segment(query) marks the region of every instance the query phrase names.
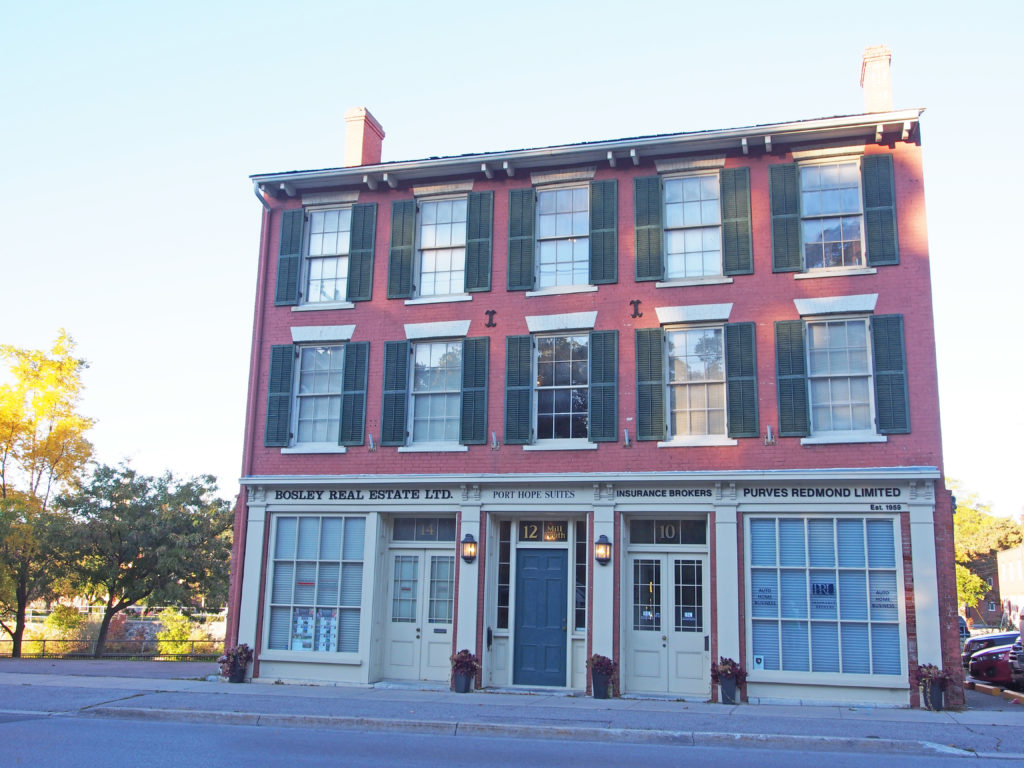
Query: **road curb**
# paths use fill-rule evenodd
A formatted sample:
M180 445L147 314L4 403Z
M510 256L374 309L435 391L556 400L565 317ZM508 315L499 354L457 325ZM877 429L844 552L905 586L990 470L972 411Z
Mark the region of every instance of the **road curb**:
M348 730L397 731L411 733L475 737L495 737L598 742L622 742L674 746L694 746L713 747L728 746L825 751L975 756L973 752L923 741L873 738L816 736L773 734L749 734L703 731L683 731L630 728L600 728L455 721L430 721L342 716L277 714L98 706L79 711L82 716L173 722Z

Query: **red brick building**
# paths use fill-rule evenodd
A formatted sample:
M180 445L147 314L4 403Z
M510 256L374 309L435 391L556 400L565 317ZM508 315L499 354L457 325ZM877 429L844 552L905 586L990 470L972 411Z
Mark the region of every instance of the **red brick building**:
M786 123L400 162L381 162L382 128L366 110L350 111L345 167L254 175L263 214L242 485L237 515L229 638L256 647L255 677L357 683L394 680L447 682L451 652L469 647L482 659L478 686L588 689L587 656L597 653L617 659L621 692L709 698L711 661L726 655L747 668L749 699L917 703L909 680L919 662L958 667L950 494L944 491L918 109L893 110L887 100L889 51L870 48L864 59L867 113Z

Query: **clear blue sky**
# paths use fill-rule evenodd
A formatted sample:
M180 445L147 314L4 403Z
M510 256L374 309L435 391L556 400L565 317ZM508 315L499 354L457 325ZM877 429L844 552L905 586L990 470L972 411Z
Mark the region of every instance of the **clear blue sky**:
M863 47L884 42L892 48L895 108L924 107L925 171L947 473L1006 515L1024 508L1020 461L1024 431L1019 297L1024 280L1020 243L1007 237L1007 227L1021 218L1017 193L1023 168L1016 133L1022 122L1022 3L1012 2L844 5L815 2L478 2L32 2L5 1L0 32L6 67L0 83L0 222L0 342L42 348L65 326L90 364L82 410L99 421L92 435L102 462L130 458L141 471L217 474L225 495L234 495L239 474L260 220L248 174L341 165L345 109L365 104L385 127L385 161L860 113L859 64Z

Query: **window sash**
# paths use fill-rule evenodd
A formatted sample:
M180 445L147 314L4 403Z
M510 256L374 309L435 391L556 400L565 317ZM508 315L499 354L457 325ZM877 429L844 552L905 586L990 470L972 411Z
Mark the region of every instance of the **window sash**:
M417 292L420 297L462 294L465 288L467 225L467 197L423 201L419 202L418 251L419 266L418 271Z
M413 346L412 362L410 424L409 431L413 443L458 442L460 436L461 416L462 361L462 341L419 342Z
M348 273L348 257L350 249L352 208L348 207L308 211L309 221L306 246L305 281L305 302L310 303L345 301L347 295Z
M874 430L874 411L872 377L872 355L867 318L807 322L807 354L808 392L812 434L835 432L870 432Z
M665 279L678 279L719 275L723 275L721 217L721 193L718 173L668 178L664 181L665 260Z
M837 162L801 164L799 168L800 202L802 236L805 269L866 267L864 240L860 164L857 160Z
M534 428L536 440L563 439L588 439L589 363L589 334L536 337L535 342Z
M298 363L296 367L294 392L295 402L292 430L294 444L338 443L339 436L344 367L343 345L298 346Z
M590 254L589 249L590 215L589 186L576 186L537 191L537 288L546 288L564 285L584 285L589 283Z
M725 435L727 430L727 418L724 327L718 326L668 330L665 335L666 341L669 428L672 436L692 436Z

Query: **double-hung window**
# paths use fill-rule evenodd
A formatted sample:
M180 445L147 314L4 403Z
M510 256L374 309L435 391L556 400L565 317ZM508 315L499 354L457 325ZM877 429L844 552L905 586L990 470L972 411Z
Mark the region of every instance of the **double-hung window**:
M336 652L357 653L359 649L365 528L365 518L357 516L287 516L275 515L273 519L273 558L270 570L270 601L267 649L271 651Z
M344 307L350 302L370 300L371 296L372 268L376 214L376 204L356 204L338 207L285 210L281 217L277 280L275 294L275 305L296 305L311 309Z
M397 201L392 204L392 220L388 270L388 297L428 302L467 298L468 293L490 290L493 200L493 193L488 191L456 196Z
M552 447L582 447L590 443L617 440L617 331L592 331L556 333L508 337L506 351L506 412L505 443Z
M780 436L804 436L804 442L854 442L884 440L884 435L910 432L903 321L902 315L874 316L831 316L795 321L777 321L775 327Z
M691 282L723 281L727 276L753 273L751 229L749 168L730 168L716 171L701 171L678 176L637 177L634 182L634 201L636 252L636 279L665 281L675 285Z
M897 521L892 518L834 517L756 517L748 518L750 647L755 661L755 670L796 672L899 676L904 673L901 621L901 581L897 548Z
M303 452L344 452L343 446L362 444L365 408L368 342L350 342L345 344L335 343L276 345L271 347L265 439L265 445Z
M637 437L641 440L668 440L667 444L688 445L733 444L729 438L759 436L757 407L754 323L728 323L723 325L696 325L636 330L637 393L638 418Z
M773 272L829 273L899 264L897 237L893 162L891 154L873 154L857 158L826 158L797 163L778 164L770 166Z
M408 450L458 450L461 446L486 443L486 396L488 353L488 338L454 339L421 338L385 343L385 354L381 445L400 446Z
M558 293L600 284L613 283L617 281L617 181L599 180L588 184L509 190L509 236L508 289Z

